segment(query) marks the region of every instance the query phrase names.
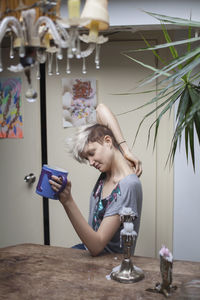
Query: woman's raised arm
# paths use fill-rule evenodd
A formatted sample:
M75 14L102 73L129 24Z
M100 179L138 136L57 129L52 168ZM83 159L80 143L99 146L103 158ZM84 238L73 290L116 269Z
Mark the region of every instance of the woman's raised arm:
M135 172L139 177L142 173L142 164L140 160L135 156L132 153L128 147L128 146L124 138L120 127L118 121L114 115L111 111L105 104L101 103L97 106L96 110L97 116L97 123L108 126L112 131L119 146L125 158L133 164L135 171Z

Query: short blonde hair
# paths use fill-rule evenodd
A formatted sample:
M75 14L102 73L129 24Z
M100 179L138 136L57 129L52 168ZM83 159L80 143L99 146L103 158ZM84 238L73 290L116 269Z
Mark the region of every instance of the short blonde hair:
M67 140L67 144L69 152L73 155L74 159L81 163L85 163L88 161L82 156L85 146L90 142L96 142L103 143L103 140L106 135L108 135L111 137L114 147L118 149L119 148L115 138L112 132L107 126L99 124L95 124L91 125L87 125L79 127L74 137Z

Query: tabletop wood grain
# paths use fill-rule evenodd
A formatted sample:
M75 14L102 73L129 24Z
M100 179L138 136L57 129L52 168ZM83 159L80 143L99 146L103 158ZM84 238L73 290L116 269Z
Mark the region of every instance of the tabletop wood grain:
M34 299L41 300L49 300L54 299L58 300L69 299L81 299L86 300L90 299L141 300L154 300L165 299L163 295L151 293L146 291L147 288L153 288L157 282L161 282L159 263L159 259L136 256L132 258L134 264L142 269L145 273L145 278L141 281L136 283L126 284L107 279L105 275L109 275L113 268L120 264L122 260L123 255L111 254L104 255L97 257L91 257L87 251L61 247L46 246L33 244L24 244L4 248L0 248L0 299L3 300L30 300ZM173 284L179 288L182 282L187 281L193 278L200 278L200 263L185 261L174 261L173 270ZM175 297L178 290L178 288L173 297Z

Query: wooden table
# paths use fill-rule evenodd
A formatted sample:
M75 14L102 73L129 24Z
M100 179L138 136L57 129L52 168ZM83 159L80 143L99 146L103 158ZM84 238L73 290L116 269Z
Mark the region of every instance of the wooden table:
M87 251L60 247L47 246L31 244L23 244L0 249L0 299L3 300L33 300L31 299L44 300L81 299L85 300L92 299L113 299L127 300L131 299L136 300L150 300L165 299L163 295L151 293L146 291L147 288L154 288L156 282L161 281L159 267L159 259L141 257L134 257L133 261L135 265L143 269L145 273L145 279L137 283L125 284L111 280L107 280L106 275L109 275L112 269L121 263L122 255L110 254L97 257L91 257ZM200 277L200 263L181 261L175 261L173 269L173 283L179 287L181 282Z

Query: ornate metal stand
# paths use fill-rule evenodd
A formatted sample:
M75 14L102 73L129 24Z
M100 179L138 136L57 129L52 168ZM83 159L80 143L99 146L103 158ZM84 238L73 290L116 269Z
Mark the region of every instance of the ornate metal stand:
M131 249L134 241L137 234L134 230L133 220L135 219L135 215L132 210L131 208L123 208L122 212L121 213L121 219L123 223L124 228L121 231L121 238L123 243L124 257L122 262L118 269L114 268L111 274L111 278L114 280L124 283L131 283L139 281L143 279L144 275L143 271L139 268L133 265L131 258Z

